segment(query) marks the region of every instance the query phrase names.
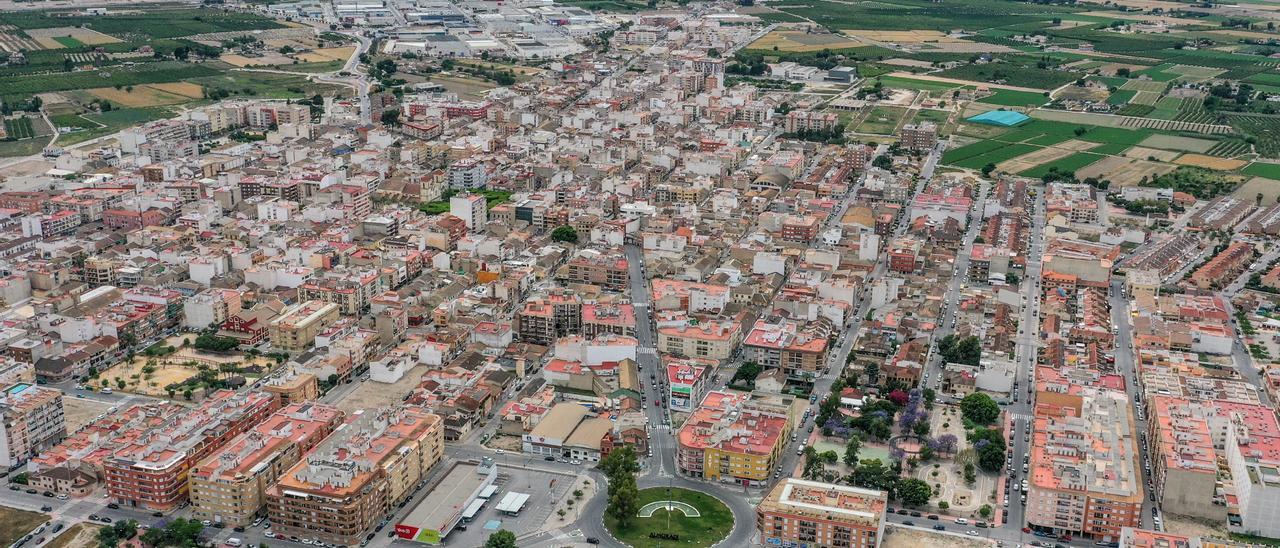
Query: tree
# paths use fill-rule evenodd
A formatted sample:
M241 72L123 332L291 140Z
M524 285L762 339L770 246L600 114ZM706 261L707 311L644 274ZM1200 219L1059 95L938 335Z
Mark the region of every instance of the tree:
M976 392L970 394L961 400L960 405L963 417L968 420L976 424L985 426L990 424L997 419L1000 413L999 407L993 399L985 393Z
M119 389L123 390L127 385L126 381L122 378L117 377L116 379L116 383Z
M554 229L552 233L552 238L554 241L571 243L578 243L579 239L579 235L574 227L566 225L562 225Z
M857 456L861 445L861 439L855 434L850 437L846 444L843 459L844 463L850 466L856 466L858 462Z
M989 518L992 513L992 508L989 504L984 504L978 511L980 516L984 518Z
M611 452L605 458L601 460L597 466L608 477L612 480L616 477L626 474L634 475L639 469L636 455L632 446L625 445Z
M339 377L336 373L328 376L327 380L329 385L333 386L338 384Z
M638 492L633 475L622 476L619 481L611 482L609 486L610 493L606 512L615 519L620 529L628 529L639 509L638 498Z
M383 111L380 117L380 121L383 125L390 126L399 126L399 119L400 111L393 109Z
M484 545L485 548L517 548L517 543L516 535L512 532L505 529L500 529L489 536Z
M994 172L997 167L994 163L988 163L981 168L981 172L984 177L989 177L992 172Z
M873 167L884 169L888 169L892 168L893 163L891 158L886 155L879 155L873 159L872 163Z
M1005 460L1006 445L1003 435L998 429L978 428L968 436L971 445L977 454L978 466L982 469L989 472L996 472L1000 470Z
M142 535L141 540L144 544L151 546L176 546L180 547L197 546L200 534L204 527L200 521L177 518L170 522L162 528L157 526L149 529Z
M910 506L920 506L928 503L933 494L933 491L929 484L922 480L913 478L908 478L898 482L897 489L897 494L900 501L904 504Z
M1012 286L1015 286L1019 284L1020 280L1019 276L1016 274L1011 272L1006 274L1006 283Z
M810 445L804 447L803 451L804 459L804 466L802 476L805 479L815 479L825 470L822 461L814 447Z
M213 334L201 334L196 339L194 343L196 349L217 352L225 352L233 349L239 346L239 342L236 338L220 336Z

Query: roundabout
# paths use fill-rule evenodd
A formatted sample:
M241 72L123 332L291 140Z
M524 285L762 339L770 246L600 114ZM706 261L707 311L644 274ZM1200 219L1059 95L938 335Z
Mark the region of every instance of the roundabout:
M616 519L606 513L604 517L605 525L611 535L624 544L638 548L666 546L710 547L727 537L733 529L734 521L732 511L716 497L688 489L679 488L653 487L638 491L640 508L628 527L621 528Z

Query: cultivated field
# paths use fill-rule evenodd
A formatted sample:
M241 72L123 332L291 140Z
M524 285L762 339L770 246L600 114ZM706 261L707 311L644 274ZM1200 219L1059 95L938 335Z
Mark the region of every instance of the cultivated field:
M77 27L56 27L54 28L32 29L25 30L26 34L46 49L57 49L76 46L78 44L70 44L57 40L61 38L70 38L82 45L89 45L94 46L122 42L118 38L89 29Z
M841 33L858 38L879 42L904 43L921 43L925 42L936 43L953 43L965 41L958 38L954 38L935 30L880 30L844 29Z
M1197 166L1220 171L1233 171L1245 166L1248 162L1240 160L1224 158L1192 153L1180 155L1173 163L1181 165Z
M775 46L779 52L803 52L820 51L827 48L836 49L857 47L865 45L864 43L844 36L833 34L817 34L800 31L792 31L776 30L767 34L749 45L748 49L774 50Z
M1280 196L1280 180L1262 177L1252 177L1246 182L1237 187L1232 193L1237 198L1248 201L1255 200L1258 193L1263 195L1263 204L1272 204L1277 203L1277 197Z
M1113 184L1121 186L1133 186L1138 184L1144 177L1148 178L1173 171L1176 167L1170 164L1129 158L1110 156L1075 171L1076 177L1082 179L1092 177L1100 179L1110 180Z
M191 101L193 97L169 92L149 85L142 85L129 88L117 89L113 87L94 88L85 91L94 96L111 102L116 105L131 107L137 107L180 104Z
M1157 161L1170 162L1179 156L1179 152L1136 146L1124 151L1123 156L1130 158L1146 160L1153 159Z
M1045 147L1024 155L1001 162L997 164L997 169L1001 171L1012 173L1017 173L1028 170L1039 165L1051 162L1071 155L1075 152L1069 149L1053 147Z
M1142 80L1132 79L1125 82L1121 89L1159 93L1163 93L1167 86L1164 82L1160 82L1148 80Z
M294 55L300 62L322 62L338 60L344 61L350 58L351 54L355 51L355 47L338 47L334 48L320 48L307 52Z
M1139 143L1139 146L1171 150L1176 150L1188 152L1206 152L1216 144L1216 141L1189 137L1184 137L1168 135L1152 135Z
M22 32L12 25L0 25L0 51L9 52L37 50L42 48L39 44L27 36L22 34Z

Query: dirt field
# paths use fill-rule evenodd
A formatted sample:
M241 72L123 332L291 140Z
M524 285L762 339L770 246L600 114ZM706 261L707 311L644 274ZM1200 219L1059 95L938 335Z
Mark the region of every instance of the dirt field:
M1197 519L1165 514L1164 519L1164 531L1178 535L1212 537L1227 538L1228 532L1222 524L1213 524Z
M1280 182L1270 179L1259 177L1254 177L1249 180L1235 189L1232 194L1236 197L1243 200L1255 200L1258 193L1262 193L1264 197L1262 202L1264 205L1277 203L1277 197L1280 196Z
M1105 101L1109 94L1106 88L1101 87L1077 86L1063 86L1053 98L1057 99L1100 102Z
M1169 164L1129 158L1109 156L1086 167L1076 170L1076 176L1082 179L1090 177L1109 180L1115 185L1124 186L1134 186L1145 176L1149 177L1173 171L1176 167Z
M390 385L383 383L371 381L362 382L359 386L335 405L348 414L360 409L371 409L400 404L403 400L404 396L420 383L422 375L430 368L426 365L418 365L403 375L399 381Z
M1134 146L1125 151L1123 156L1142 160L1154 159L1158 161L1171 162L1180 154L1177 152L1137 146Z
M54 39L60 37L70 37L87 45L99 45L122 42L119 39L90 29L75 27L57 27L42 29L29 29L25 32L46 49L61 49L66 46Z
M26 511L5 507L0 507L0 545L8 546L35 528L48 519L46 515L39 513Z
M107 100L117 105L132 107L138 107L179 104L190 101L192 97L172 93L146 85L132 87L131 91L127 89L116 89L112 87L94 88L86 91L96 97Z
M65 422L68 432L72 432L94 420L97 416L106 412L111 408L110 404L67 396L63 401Z
M999 163L996 166L998 170L1010 173L1016 173L1030 169L1042 164L1050 162L1072 155L1075 152L1068 148L1046 147Z
M819 51L825 48L830 48L834 49L856 47L865 45L863 42L834 34L813 34L800 31L791 31L777 30L767 34L749 45L750 49L758 49L771 50L776 46L779 51L790 52L798 52Z
M905 30L899 31L877 30L843 29L843 33L849 36L880 42L907 43L921 43L925 42L936 43L954 43L965 42L961 39L950 37L940 31L930 30Z
M313 50L309 52L298 54L294 56L301 62L322 62L336 60L347 60L355 49L354 47L339 47L335 48L322 48Z
M1187 153L1177 158L1173 163L1181 165L1186 165L1202 167L1215 170L1228 171L1239 169L1248 163L1247 161L1216 157L1192 153Z
M1204 139L1199 139L1188 137L1182 137L1170 135L1153 135L1138 143L1139 146L1172 150L1181 150L1181 151L1202 153L1207 151L1215 145L1216 141Z
M189 97L195 99L203 98L203 87L197 84L182 82L175 82L173 83L149 84L147 87L160 90L169 93Z
M945 534L919 529L902 527L888 523L882 545L883 548L917 548L923 546L943 548L988 548L996 544L988 539L968 538L955 534Z
M44 548L79 548L97 545L96 536L101 528L101 526L85 523L79 523L62 532L63 533L46 544Z
M197 367L185 364L192 361L203 363L215 368L224 363L257 364L267 366L273 363L269 358L261 357L251 360L246 356L237 353L224 355L199 352L192 348L182 348L184 338L194 339L195 335L176 335L166 339L166 343L178 349L176 353L160 358L148 358L140 353L129 363L121 363L101 373L100 378L109 380L112 387L118 389L117 378L125 380L128 385L123 391L159 397L168 397L165 387L170 384L181 382L197 374ZM156 360L151 379L146 379L141 369L147 366L149 360Z

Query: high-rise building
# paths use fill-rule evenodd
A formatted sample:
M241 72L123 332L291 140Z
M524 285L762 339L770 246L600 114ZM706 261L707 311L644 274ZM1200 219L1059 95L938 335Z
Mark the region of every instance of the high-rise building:
M41 387L28 383L16 383L5 388L0 394L0 465L8 467L27 461L39 453L63 440L67 435L63 410L63 394L59 390Z

